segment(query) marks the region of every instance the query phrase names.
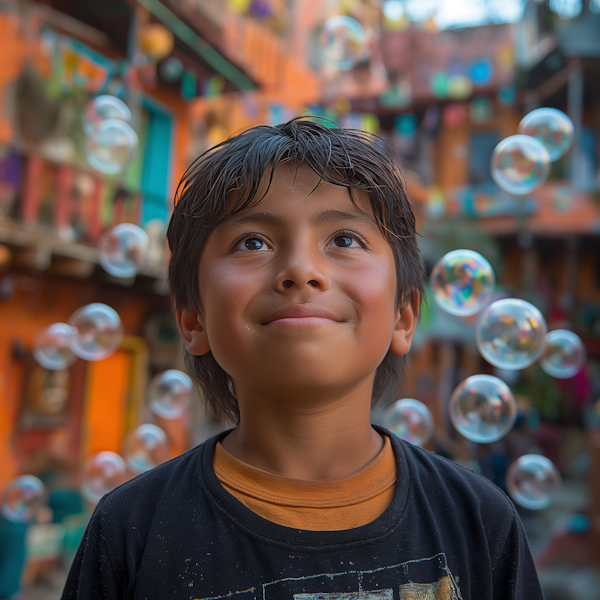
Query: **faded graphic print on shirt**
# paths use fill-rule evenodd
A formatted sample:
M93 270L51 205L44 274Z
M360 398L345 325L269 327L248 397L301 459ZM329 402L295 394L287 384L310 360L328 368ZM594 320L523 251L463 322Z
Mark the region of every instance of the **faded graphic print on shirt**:
M441 553L431 557L364 571L353 569L335 573L322 573L309 576L280 579L264 584L259 588L252 588L218 596L219 599L230 598L236 600L463 600L456 579L448 568L445 555ZM204 598L199 600L216 600L216 598ZM331 593L326 590L339 590Z

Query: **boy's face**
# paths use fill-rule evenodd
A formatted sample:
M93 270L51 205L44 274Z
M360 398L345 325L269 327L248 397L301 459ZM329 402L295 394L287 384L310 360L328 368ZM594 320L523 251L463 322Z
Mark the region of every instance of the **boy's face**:
M411 305L400 309L396 303L396 268L392 250L375 222L367 193L355 190L355 199L363 213L353 205L346 188L323 183L308 196L319 177L305 165L297 171L284 165L276 169L270 191L260 203L233 216L209 235L200 259L199 280L202 311L178 309L178 321L188 350L193 354L204 354L210 350L219 365L231 376L241 408L244 393L269 397L295 397L317 402L323 397L338 397L359 388L371 389L377 367L390 349L398 355L408 351L416 323Z

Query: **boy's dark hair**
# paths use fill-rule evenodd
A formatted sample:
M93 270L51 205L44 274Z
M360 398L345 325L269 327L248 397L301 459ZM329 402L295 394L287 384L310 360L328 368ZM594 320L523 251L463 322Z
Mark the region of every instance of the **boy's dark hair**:
M256 126L230 138L204 153L190 165L177 187L174 210L168 228L167 237L171 253L168 277L171 293L176 307L200 310L202 305L198 277L200 255L207 238L215 227L234 214L261 201L270 186L276 166L286 163L296 167L306 163L324 182L347 187L353 204L352 188L367 191L375 218L383 235L391 245L395 257L397 276L397 300L402 307L412 302L415 310L419 309L415 293L422 299L424 295L424 269L417 243L414 214L405 193L402 177L392 152L383 139L364 131L329 127L311 118L299 117L278 126ZM239 409L228 374L220 367L211 353L200 356L192 355L184 349L186 365L190 373L200 386L206 403L215 416L239 422ZM374 384L372 405L395 398L406 359L388 352L377 371ZM269 177L267 188L262 179L266 173Z

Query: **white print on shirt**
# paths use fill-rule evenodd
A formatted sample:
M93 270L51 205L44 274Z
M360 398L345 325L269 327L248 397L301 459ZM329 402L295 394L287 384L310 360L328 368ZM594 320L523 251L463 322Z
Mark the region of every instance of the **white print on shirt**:
M350 570L334 573L323 573L295 578L284 578L264 584L259 588L252 588L214 597L194 600L213 600L229 598L236 600L463 600L456 579L449 570L444 552L430 557L364 571L358 570Z

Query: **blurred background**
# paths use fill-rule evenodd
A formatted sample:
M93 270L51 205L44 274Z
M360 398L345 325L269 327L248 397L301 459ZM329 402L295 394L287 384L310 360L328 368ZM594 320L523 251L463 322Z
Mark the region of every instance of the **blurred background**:
M432 414L436 430L426 447L481 473L505 489L508 466L522 454L536 453L552 460L563 482L547 507L537 511L519 505L547 599L600 599L600 313L600 0L0 0L0 490L5 505L0 520L0 597L56 599L95 502L114 485L188 449L230 425L206 416L197 393L178 372L185 371L166 283L167 250L164 239L176 185L190 162L205 150L245 128L259 124L275 125L301 114L323 116L336 124L373 131L391 144L400 161L415 211L428 273L447 252L464 247L482 254L493 267L497 281L493 299L522 298L540 309L550 329L568 329L580 336L588 359L572 377L552 377L536 363L521 370L502 369L485 361L475 344L475 316L452 316L430 298L421 320L402 396L418 399ZM489 167L497 143L515 133L524 115L543 106L566 112L573 125L571 150L552 163L548 177L531 192L514 194L498 186ZM516 425L502 440L477 444L458 434L447 416L453 388L473 374L492 374L510 385L517 407ZM49 325L67 322L83 335L87 326L99 334L90 348L72 352ZM126 237L122 224L133 224L126 261L109 255ZM105 308L80 324L96 303ZM373 420L386 423L381 410Z

